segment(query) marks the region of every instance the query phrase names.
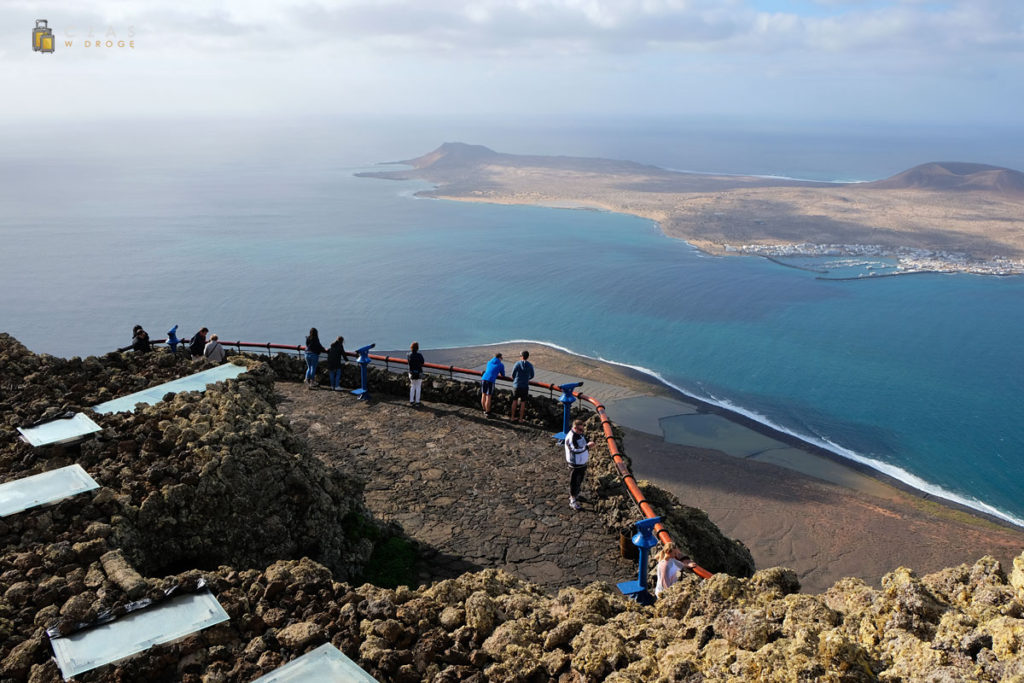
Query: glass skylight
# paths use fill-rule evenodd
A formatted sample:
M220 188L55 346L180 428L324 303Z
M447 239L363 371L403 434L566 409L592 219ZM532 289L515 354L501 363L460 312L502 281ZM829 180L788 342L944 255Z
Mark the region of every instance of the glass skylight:
M55 501L98 488L97 484L79 464L69 466L8 482L0 485L0 517L16 513L32 507Z
M65 636L51 638L51 645L61 672L66 680L78 674L141 652L155 645L172 641L208 627L228 620L228 616L217 600L209 591L183 595L128 614L108 623L102 624Z
M83 413L76 413L72 418L59 418L43 424L25 428L18 427L18 430L26 442L35 447L72 442L92 433L100 431L103 429Z
M377 681L334 646L327 643L258 679L252 683L341 682L348 683L377 683Z
M93 409L96 413L104 414L118 412L133 412L137 403L142 403L150 405L160 402L168 392L178 393L192 391L204 391L208 385L216 382L234 378L247 371L246 367L229 363L162 384L97 405Z

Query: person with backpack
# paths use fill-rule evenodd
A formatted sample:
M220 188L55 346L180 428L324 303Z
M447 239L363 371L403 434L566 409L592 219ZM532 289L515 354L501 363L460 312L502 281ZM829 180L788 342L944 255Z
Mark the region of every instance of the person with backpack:
M226 357L226 349L220 344L218 334L213 334L204 349L204 356L211 361L218 364L223 363Z

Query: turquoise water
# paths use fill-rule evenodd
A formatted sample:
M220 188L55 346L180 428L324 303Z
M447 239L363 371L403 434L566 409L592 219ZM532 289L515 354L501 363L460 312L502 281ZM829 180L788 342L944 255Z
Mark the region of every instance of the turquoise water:
M644 368L689 393L725 405L876 467L921 488L1021 523L1024 518L1021 403L1024 279L930 274L849 282L821 282L814 274L751 257L712 258L665 236L650 221L606 213L423 200L411 195L425 185L355 178L353 172L366 169L368 149L300 147L237 138L231 143L170 137L148 147L96 148L77 154L35 154L36 145L6 140L0 194L0 309L3 327L36 351L69 356L104 352L127 344L136 322L158 337L176 322L185 337L204 324L225 339L299 344L313 324L326 340L343 333L350 348L374 341L381 348L402 348L415 339L428 348L524 339L545 340L580 353ZM427 146L381 151L377 159L409 156L431 148Z

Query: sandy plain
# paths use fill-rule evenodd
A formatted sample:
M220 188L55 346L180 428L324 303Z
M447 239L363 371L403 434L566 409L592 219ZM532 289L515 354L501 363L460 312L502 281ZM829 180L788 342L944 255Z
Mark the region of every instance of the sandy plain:
M501 154L480 146L447 143L430 154L403 162L414 168L359 174L371 177L426 180L437 186L419 195L463 201L595 209L630 214L656 221L667 235L687 241L705 251L717 254L739 251L768 255L785 253L785 246L806 245L802 253L813 253L824 246L871 246L903 257L905 270L949 270L1007 274L1024 272L1024 173L972 164L926 164L884 181L865 183L825 183L750 176L726 176L676 172L624 161Z

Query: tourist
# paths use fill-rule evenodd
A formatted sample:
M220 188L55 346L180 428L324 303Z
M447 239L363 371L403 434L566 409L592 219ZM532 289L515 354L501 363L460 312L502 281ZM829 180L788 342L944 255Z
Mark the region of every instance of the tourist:
M423 377L423 371L424 359L422 355L419 351L419 346L418 342L413 342L410 347L410 352L407 356L410 382L410 396L409 401L411 406L418 406L422 404L420 402Z
M529 393L529 383L535 376L534 368L528 360L529 352L525 349L521 354L521 358L514 366L512 371L513 399L510 418L515 422L523 422L526 408L526 403ZM519 418L515 417L517 405L519 409Z
M489 361L483 374L481 380L481 405L487 417L491 417L491 409L495 382L499 376L504 376L505 369L502 360L502 354L499 352Z
M204 349L204 356L209 360L218 364L222 363L226 357L226 349L220 344L218 334L212 334Z
M189 350L193 359L203 358L207 340L206 336L209 330L205 327L203 327L191 338L189 345Z
M331 389L335 391L341 391L340 382L342 364L347 362L346 354L343 346L344 338L339 335L327 351L327 366Z
M656 583L655 594L659 598L663 592L677 581L683 568L691 568L697 565L688 557L684 556L674 542L669 542L662 549L659 555L659 561L656 568Z
M150 339L148 333L143 329L141 325L136 325L133 329L133 337L131 347L131 349L137 352L149 352L151 349Z
M564 443L567 463L570 469L570 493L569 504L572 509L579 511L582 507L579 502L582 484L586 471L589 458L589 448L594 447L594 442L587 439L583 432L581 420L574 420L570 432L566 435Z
M326 352L319 339L317 330L314 326L310 331L306 339L305 350L305 358L307 366L305 376L305 380L308 388L311 389L315 387L315 375L319 359L319 355Z

